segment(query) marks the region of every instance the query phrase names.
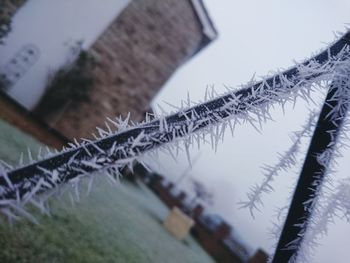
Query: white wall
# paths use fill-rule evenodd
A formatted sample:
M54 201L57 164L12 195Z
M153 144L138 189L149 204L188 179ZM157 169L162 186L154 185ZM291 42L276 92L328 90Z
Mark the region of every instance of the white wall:
M41 0L28 0L18 11L14 17L12 23L13 27L11 32L5 40L5 45L0 46L0 68L4 67L24 45L32 44L38 47L40 51L40 56L38 60L8 91L9 95L18 101L24 106L29 109L33 108L42 95L47 81L48 73L59 68L66 63L70 55L70 44L78 40L84 40L83 48L87 48L92 45L98 37L124 8L131 1L129 0Z

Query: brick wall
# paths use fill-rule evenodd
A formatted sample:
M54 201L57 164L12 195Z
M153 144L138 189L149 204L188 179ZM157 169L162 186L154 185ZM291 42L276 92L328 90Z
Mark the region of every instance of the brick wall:
M259 248L248 262L249 263L257 263L268 262L268 255L262 250L260 249Z
M130 112L132 121L141 121L144 117L145 112L149 109L151 100L176 69L190 56L197 50L202 39L201 27L192 7L191 1L165 0L160 1L154 0L133 0L115 20L88 52L96 59L98 65L93 72L95 83L91 93L91 102L77 104L71 103L57 116L47 116L47 121L56 120L52 126L69 138L90 137L96 126L103 127L106 117L125 116Z
M242 263L243 261L234 253L227 248L223 243L223 239L228 236L229 233L224 233L223 230L228 226L224 223L219 225L217 229L213 231L209 230L201 221L197 220L194 226L191 231L192 234L204 249L209 254L218 262L223 263Z

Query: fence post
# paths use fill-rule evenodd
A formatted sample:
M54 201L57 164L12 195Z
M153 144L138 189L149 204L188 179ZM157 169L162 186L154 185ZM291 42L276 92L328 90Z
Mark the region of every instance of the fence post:
M315 204L315 198L324 178L329 162L330 158L326 158L324 162L320 161L321 154L329 154L328 157L332 156L334 152L334 143L339 135L347 111L349 107L347 95L349 95L349 76L336 78L332 83L330 87L324 103L313 135L311 141L293 197L283 229L272 261L273 263L288 262L292 261L296 259L297 253L300 248L303 237L302 231L306 229ZM347 69L345 75L350 73Z

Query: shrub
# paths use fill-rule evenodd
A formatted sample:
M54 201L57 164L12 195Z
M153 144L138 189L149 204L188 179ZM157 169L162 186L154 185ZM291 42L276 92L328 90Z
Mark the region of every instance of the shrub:
M21 6L26 0L3 0L1 1L0 2L0 45L4 44L3 40L8 34L11 30L11 20L14 13L16 12L17 8Z
M42 117L55 112L63 107L68 103L73 101L75 106L78 102L89 101L89 94L93 84L93 77L91 76L91 72L95 65L93 58L85 51L81 51L76 61L71 65L63 68L54 73L49 79L49 82L45 93L34 110L34 113L40 117Z

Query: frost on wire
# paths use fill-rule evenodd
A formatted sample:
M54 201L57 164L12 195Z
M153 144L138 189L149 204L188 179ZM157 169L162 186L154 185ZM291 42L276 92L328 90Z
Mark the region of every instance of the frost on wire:
M105 129L97 128L98 134L94 140L82 139L76 140L60 152L52 153L48 150L44 157L34 160L25 165L21 163L16 167L3 163L0 170L0 211L12 221L24 216L35 221L24 207L28 202L48 214L46 203L47 198L63 185L69 184L74 186L78 185L80 178L87 176L91 177L92 172L101 171L113 180L119 178L121 169L128 165L131 169L135 160L140 161L145 154L151 154L159 150L164 150L173 155L180 149L184 148L187 154L191 145L210 142L215 149L227 128L233 132L237 123L248 123L258 130L262 123L271 119L269 112L271 105L278 104L283 108L286 103L290 101L295 102L298 97L308 101L313 99L309 96L313 90L329 87L330 82L339 75L343 76L349 66L350 50L348 45L350 37L350 31L316 56L283 72L279 72L262 80L244 85L238 90L228 89L226 93L219 96L214 90L206 91L204 102L194 104L189 97L175 113L157 115L152 117L148 115L143 123L130 123L128 119L107 119ZM298 136L293 147L275 168L271 167L267 168L266 179L261 186L254 187L252 193L246 206L252 210L260 200L259 192L269 192L271 179L279 170L288 168L295 162L294 155L298 146ZM32 158L29 150L30 160Z

